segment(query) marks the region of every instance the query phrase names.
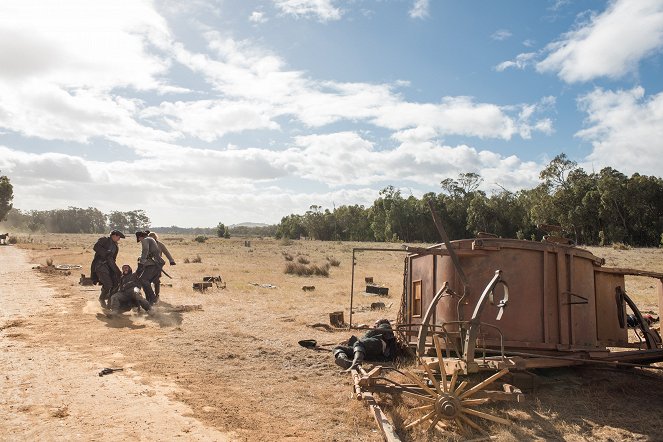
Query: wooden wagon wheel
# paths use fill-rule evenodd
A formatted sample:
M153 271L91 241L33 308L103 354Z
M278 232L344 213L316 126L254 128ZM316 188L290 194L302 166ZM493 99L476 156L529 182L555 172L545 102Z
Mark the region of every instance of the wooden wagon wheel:
M458 384L458 372L454 371L451 379L448 383L438 337L433 335L438 358L441 377L441 382L437 381L429 367L423 363L428 379L432 382L433 388L413 374L406 371L405 374L423 390L422 394L410 392L404 392L409 396L413 397L425 403L424 405L413 409L413 411L425 413L405 426L406 429L421 425L427 425L427 430L437 428L443 431L451 430L454 426L462 435L470 435L472 429L485 434L485 430L469 417L472 416L503 424L510 425L508 420L477 410L473 407L489 402L490 398L473 398L471 397L507 373L509 369L503 369L476 385L468 389L468 381L464 380Z

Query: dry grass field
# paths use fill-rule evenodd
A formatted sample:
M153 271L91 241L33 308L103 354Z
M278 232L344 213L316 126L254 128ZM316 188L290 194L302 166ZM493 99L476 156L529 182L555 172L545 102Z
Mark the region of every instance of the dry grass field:
M190 236L160 235L178 264L164 268L174 279L162 278L163 287L157 314L153 318L131 312L116 320L105 317L97 304L98 288L78 285L80 273L88 274L96 235L21 235L16 246L27 250L33 264L77 264L84 267L70 273L32 271L57 293L44 303L46 309L12 324L0 322L0 340L14 341L79 358L98 367L122 367L126 370L111 376L127 376L187 407L186 414L236 440L345 441L378 441L382 438L363 403L350 399L351 379L334 365L330 353L303 349L296 341L311 338L330 346L349 338L350 331L328 331L310 325L329 322L329 313L341 310L349 320L352 247L385 247L381 244L304 241L285 242L258 238L210 238L202 244ZM663 440L663 373L657 370L586 368L549 370L538 373L546 383L527 393L526 403L492 406L492 413L509 418L515 425L509 428L496 425L489 427L498 440ZM396 320L402 290L403 252L360 252L357 261L353 324L371 324L381 317ZM637 268L663 272L663 251L657 249L623 250L596 247L590 251L606 259L607 266ZM644 310L659 314L653 284L645 278L628 277L626 289ZM297 276L283 273L286 263L300 260L319 265L337 260L339 265L329 267L329 276ZM384 408L399 429L410 418L409 407L397 398L381 397ZM118 262L134 265L141 249L132 236L121 241ZM456 436L402 430L398 431L404 441L455 440ZM390 288L388 298L365 296L361 283L365 276L372 276L375 282ZM206 276L221 276L226 286L201 293L192 290L192 284ZM370 311L370 303L380 300L388 307L383 311ZM49 418L59 419L65 427L74 414L56 415ZM158 431L151 436L137 435L135 440L160 439ZM201 305L201 310L181 311L181 305ZM182 429L182 441L199 439ZM97 372L89 372L91 392ZM40 425L42 417L36 417L27 424ZM31 291L31 281L25 281L25 292ZM313 291L303 291L302 286L315 286Z

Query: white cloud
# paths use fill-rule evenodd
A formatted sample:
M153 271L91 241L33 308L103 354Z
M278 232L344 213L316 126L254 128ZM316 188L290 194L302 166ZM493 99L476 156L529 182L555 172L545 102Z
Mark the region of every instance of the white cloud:
M509 68L524 69L531 64L534 60L537 54L533 52L529 53L522 53L518 55L515 60L505 61L498 64L495 68L496 71L501 72Z
M505 40L511 37L513 35L512 34L509 30L505 29L501 29L491 34L491 39L501 41Z
M211 142L229 133L238 133L246 130L267 129L275 130L279 129L279 125L270 118L274 114L266 104L225 100L198 100L187 102L164 102L158 107L146 108L140 115L146 118L157 117L157 121L163 119L170 128L182 133L198 138L207 142Z
M11 21L0 19L0 116L0 127L28 136L43 138L88 142L90 138L124 133L166 139L171 136L136 123L135 116L140 100L123 97L113 92L120 87L142 91L180 91L184 88L174 87L162 80L170 65L166 57L154 53L167 49L170 39L169 29L163 18L152 9L151 2L123 0L98 4L80 0L52 3L45 3L33 0L8 1L0 2L0 17L11 17Z
M255 23L261 24L262 23L266 23L268 20L264 13L261 11L254 11L250 14L249 19L249 21Z
M659 0L616 0L611 3L606 11L601 14L593 16L578 28L563 35L561 39L548 45L545 58L536 65L538 72L554 72L567 83L590 81L599 77L618 78L636 70L638 64L643 58L660 51L663 44L663 3Z
M339 20L343 14L342 10L334 6L334 0L273 0L276 7L280 9L283 13L295 16L296 17L314 17L322 22Z
M578 132L577 136L592 143L593 150L587 159L590 168L610 166L628 174L637 173L660 176L663 169L663 143L663 92L647 97L643 88L637 87L630 90L610 91L597 89L579 98L579 108L586 112L588 127Z
M412 7L409 11L409 16L412 18L417 18L421 19L429 17L429 9L430 7L429 0L414 0Z

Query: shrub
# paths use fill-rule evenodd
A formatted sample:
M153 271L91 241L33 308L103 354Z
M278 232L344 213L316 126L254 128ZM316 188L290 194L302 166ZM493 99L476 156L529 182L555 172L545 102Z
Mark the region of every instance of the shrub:
M329 277L329 270L330 266L328 263L322 266L314 265L313 264L310 268L313 273L317 276L320 276Z
M297 262L301 264L305 264L305 265L310 263L310 260L303 256L299 256L297 259Z
M285 237L280 240L280 245L284 246L288 246L293 244L294 242L292 239Z
M18 238L15 236L10 236L8 240L7 240L9 244L17 244L18 242ZM663 239L663 234L662 237Z
M203 243L207 241L208 237L203 235L200 235L195 238L195 241L199 243Z
M202 259L200 255L198 255L190 260L192 261L190 262L195 263L201 263L202 261Z
M330 267L328 263L322 266L314 265L309 266L299 263L291 262L287 262L285 268L284 273L288 274L292 274L300 276L322 276L329 277L329 269Z
M336 267L340 266L340 260L337 259L333 257L327 257L327 260L330 265L334 267Z
M190 259L187 257L185 257L183 261L183 262L187 264L190 263Z
M294 257L288 253L284 252L282 252L282 256L283 255L285 260L288 261L293 261L294 259Z
M629 250L630 248L630 246L624 243L618 242L612 244L612 248L616 250Z

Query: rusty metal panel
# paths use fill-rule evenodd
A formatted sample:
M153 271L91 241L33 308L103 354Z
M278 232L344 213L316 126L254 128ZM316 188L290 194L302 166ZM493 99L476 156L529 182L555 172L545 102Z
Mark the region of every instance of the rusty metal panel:
M596 315L596 309L594 279L594 270L592 262L577 256L573 253L568 253L567 258L571 283L567 298L567 301L571 307L572 343L574 347L588 347L595 348L597 345L596 324L597 320Z
M620 328L619 315L620 313L623 317L625 325L625 307L623 301L621 312L619 311L616 296L616 287L624 287L624 275L597 271L594 274L595 278L596 294L597 339L602 345L609 346L625 346L628 342L628 331L626 327Z
M408 318L410 323L416 324L421 323L422 316L413 315L412 308L412 284L416 281L421 281L422 311L425 311L435 294L433 289L433 265L434 255L421 255L412 257L410 263L410 278L408 290Z

